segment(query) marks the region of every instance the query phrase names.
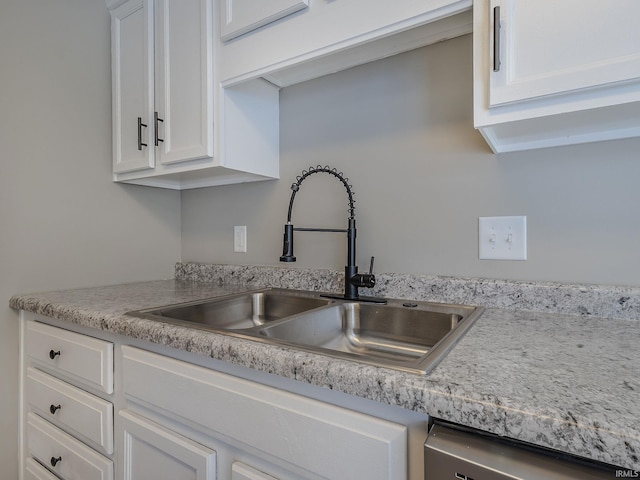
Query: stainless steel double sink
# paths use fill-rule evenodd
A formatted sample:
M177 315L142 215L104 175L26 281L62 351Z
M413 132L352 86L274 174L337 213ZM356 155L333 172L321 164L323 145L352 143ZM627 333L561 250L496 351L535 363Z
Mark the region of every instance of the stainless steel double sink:
M129 312L128 315L220 333L293 348L343 359L415 373L426 374L436 365L474 323L485 309L479 307L398 300L389 300L385 305L324 298L319 293L284 289L262 289L262 290Z

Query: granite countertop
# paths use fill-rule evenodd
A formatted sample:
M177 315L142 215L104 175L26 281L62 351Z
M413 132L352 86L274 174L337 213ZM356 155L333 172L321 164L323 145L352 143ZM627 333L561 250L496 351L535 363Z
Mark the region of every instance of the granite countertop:
M509 308L496 308L487 300L488 308L468 333L430 374L423 376L370 366L229 336L161 323L125 315L129 311L239 292L265 286L302 288L283 273L267 269L248 281L234 273L230 276L194 280L194 275L185 275L177 266L177 279L13 296L9 302L12 307L81 325L156 343L400 407L513 438L635 470L640 469L640 321L630 318L611 318ZM340 279L332 273L319 290L332 291ZM426 299L414 291L394 298ZM388 286L375 294L391 291ZM634 302L627 294L625 303ZM414 285L427 280L415 279Z

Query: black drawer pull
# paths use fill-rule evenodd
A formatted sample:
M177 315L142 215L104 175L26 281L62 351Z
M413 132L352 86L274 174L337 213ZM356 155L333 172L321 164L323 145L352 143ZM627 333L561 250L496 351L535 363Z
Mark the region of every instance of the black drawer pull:
M61 409L61 405L55 405L51 404L50 407L50 412L51 414L55 414L58 409Z
M137 117L138 127L138 150L142 150L143 146L147 147L147 144L142 142L142 127L147 127L147 124L143 124L142 122L142 118L141 117Z
M159 146L159 142L164 142L164 139L159 138L159 136L158 127L159 123L163 123L165 121L163 119L159 118L158 112L154 112L154 128L155 132L154 134L155 146Z
M50 462L53 468L54 467L55 467L62 459L60 455L59 457L55 458L56 457L51 457Z
M54 360L55 358L61 354L61 350L55 351L52 349L51 351L50 349L49 355L50 359Z
M500 7L496 6L493 10L493 22L494 20L493 37L494 42L493 45L493 71L496 72L500 71L501 65L501 56L500 31L501 27L500 18Z

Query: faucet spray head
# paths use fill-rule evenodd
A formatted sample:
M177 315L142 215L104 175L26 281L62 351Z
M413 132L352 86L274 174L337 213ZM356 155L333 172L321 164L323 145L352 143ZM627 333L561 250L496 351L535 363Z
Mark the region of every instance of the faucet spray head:
M293 253L293 224L287 223L284 227L283 253L280 259L281 262L295 262L296 258Z

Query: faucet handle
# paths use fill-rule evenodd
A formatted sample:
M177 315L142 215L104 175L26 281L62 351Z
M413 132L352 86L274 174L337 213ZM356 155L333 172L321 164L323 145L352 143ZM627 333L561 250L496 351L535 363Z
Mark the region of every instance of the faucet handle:
M375 276L373 273L374 258L372 255L371 259L369 272L366 273L357 274L350 278L350 283L358 287L373 288L375 285Z

